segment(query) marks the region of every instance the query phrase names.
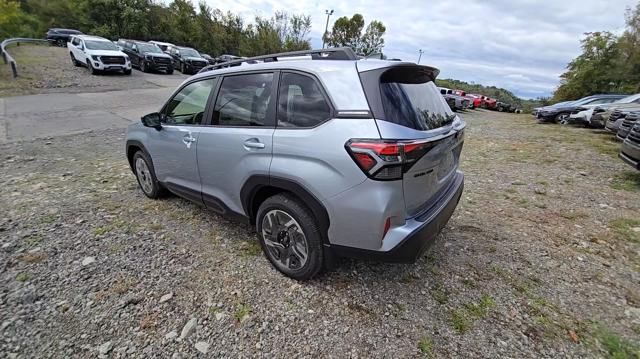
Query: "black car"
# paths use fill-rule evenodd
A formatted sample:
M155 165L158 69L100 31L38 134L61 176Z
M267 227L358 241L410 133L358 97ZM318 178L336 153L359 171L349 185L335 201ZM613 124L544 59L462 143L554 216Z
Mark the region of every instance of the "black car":
M167 74L173 74L174 69L172 57L166 54L156 45L151 43L141 41L123 40L122 51L128 55L134 68L135 66L143 72L157 71L161 71Z
M216 59L211 56L207 54L201 54L202 57L208 61L209 65L212 65L216 64Z
M636 122L635 126L631 129L629 133L623 143L620 151L619 156L622 160L636 169L640 171L640 122Z
M201 69L209 64L207 60L200 55L195 49L186 47L172 47L169 53L173 59L174 68L176 68L184 74L193 74L198 73Z
M46 35L46 39L50 44L65 47L71 35L78 35L83 33L77 30L72 29L52 28L47 31Z
M581 108L581 106L602 104L614 102L628 96L624 95L611 95L608 94L604 95L596 95L588 96L572 102L562 105L557 104L553 106L545 107L538 110L536 116L540 122L556 122L561 123L567 120L572 112Z

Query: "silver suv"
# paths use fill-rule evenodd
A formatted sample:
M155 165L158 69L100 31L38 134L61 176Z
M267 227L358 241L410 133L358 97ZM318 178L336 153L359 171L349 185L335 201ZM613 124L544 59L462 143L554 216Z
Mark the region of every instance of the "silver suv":
M144 116L141 122L129 126L126 138L126 156L146 197L157 199L167 190L221 214L243 219L255 226L262 249L272 265L286 275L299 280L310 279L332 264L338 255L410 264L422 255L451 216L463 191L463 175L458 169L465 124L448 106L433 82L439 71L434 68L406 62L358 59L350 49L340 48L270 55L228 62L208 67L179 86L159 112Z

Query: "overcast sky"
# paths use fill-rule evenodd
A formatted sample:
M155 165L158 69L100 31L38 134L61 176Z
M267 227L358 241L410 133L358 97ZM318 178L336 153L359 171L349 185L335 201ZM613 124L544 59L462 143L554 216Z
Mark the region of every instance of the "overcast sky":
M626 7L636 5L634 0L557 0L553 1L517 0L433 0L429 1L411 0L357 0L353 1L283 0L245 0L221 1L206 0L211 7L240 14L248 21L256 15L270 16L277 10L312 15L312 31L310 35L313 47L321 47L321 36L324 30L326 20L325 9L335 9L328 28L340 16L351 16L355 13L363 14L366 24L373 19L382 21L387 28L384 51L386 55L417 62L419 48L424 50L421 63L441 68L440 78L450 78L507 88L523 98L531 98L550 95L558 84L558 78L570 60L580 53L579 42L584 32L606 30L621 33L624 28L624 15Z

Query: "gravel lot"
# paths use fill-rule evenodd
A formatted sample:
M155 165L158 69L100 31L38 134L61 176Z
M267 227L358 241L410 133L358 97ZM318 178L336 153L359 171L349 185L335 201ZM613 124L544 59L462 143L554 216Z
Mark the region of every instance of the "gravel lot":
M68 48L47 46L22 45L18 47L11 47L7 50L17 61L19 78L13 79L10 67L0 61L0 97L42 93L55 93L60 92L71 93L153 88L164 86L166 82L173 79L176 84L188 77L175 71L172 75L144 73L134 69L130 76L119 73L107 73L95 76L91 75L85 67L74 67L71 62Z
M469 125L462 166L467 180L462 202L431 252L414 265L395 265L343 260L337 269L311 282L300 283L281 276L262 255L251 228L228 221L183 199L148 200L139 189L123 155L124 131L119 129L0 146L0 352L0 357L189 357L457 357L638 357L640 330L640 176L614 157L617 144L600 132L549 125L536 125L530 116L474 111L464 115Z

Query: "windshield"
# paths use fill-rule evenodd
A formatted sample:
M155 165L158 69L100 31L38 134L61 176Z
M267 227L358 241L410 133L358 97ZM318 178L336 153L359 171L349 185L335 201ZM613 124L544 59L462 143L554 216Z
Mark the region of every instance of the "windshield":
M183 56L190 57L200 57L200 55L196 50L189 48L180 48L179 50L181 55Z
M569 105L573 103L573 101L567 101L565 102L560 102L550 106L548 107L555 107L553 108L558 107L565 106Z
M109 41L97 41L85 40L85 45L87 49L94 50L108 50L117 51L119 50L117 46L113 43Z
M389 71L382 76L380 85L382 101L385 116L384 120L421 131L434 129L445 126L453 122L455 115L451 110L433 81L426 75L418 71L399 69Z
M153 44L142 43L138 43L137 45L140 52L145 53L162 53L162 50L157 46Z

